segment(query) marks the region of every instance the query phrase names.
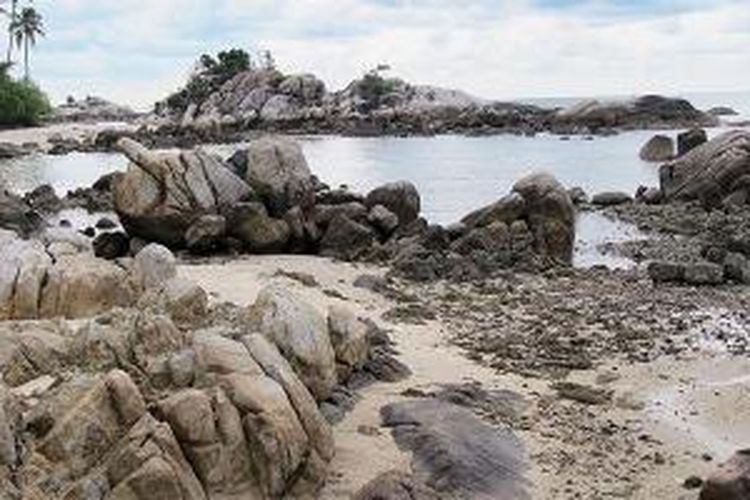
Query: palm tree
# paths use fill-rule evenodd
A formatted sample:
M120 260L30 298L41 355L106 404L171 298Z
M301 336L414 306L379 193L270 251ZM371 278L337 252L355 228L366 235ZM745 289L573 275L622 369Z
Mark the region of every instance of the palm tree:
M11 25L11 29L17 45L20 49L23 45L24 55L25 79L30 80L29 61L29 55L30 47L35 45L38 34L43 37L45 34L43 27L42 16L32 7L25 7Z
M9 18L8 39L8 43L6 55L6 63L10 64L12 61L13 40L14 36L12 27L13 23L17 16L17 10L18 0L10 0L10 9L4 8L0 8L0 12ZM4 3L8 0L1 0L0 3Z

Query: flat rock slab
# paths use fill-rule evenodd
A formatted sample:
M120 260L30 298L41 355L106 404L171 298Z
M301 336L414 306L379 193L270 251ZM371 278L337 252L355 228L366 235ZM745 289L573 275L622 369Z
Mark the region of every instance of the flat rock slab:
M381 413L385 427L391 428L395 440L400 447L413 453L412 465L415 475L436 491L453 497L470 499L519 500L530 498L526 490L528 483L523 474L525 470L524 454L520 441L509 431L494 428L485 423L468 410L447 402L433 399L424 399L395 403L382 408Z

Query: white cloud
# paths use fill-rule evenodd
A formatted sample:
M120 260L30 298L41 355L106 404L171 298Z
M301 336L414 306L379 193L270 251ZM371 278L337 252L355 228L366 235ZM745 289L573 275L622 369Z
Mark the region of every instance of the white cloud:
M379 62L390 62L397 74L413 81L456 87L487 97L500 98L543 95L588 95L744 89L750 88L750 3L743 1L651 0L651 4L636 2L591 0L570 8L539 7L533 0L157 0L37 0L38 8L47 16L49 36L41 41L33 57L34 74L55 98L92 93L145 107L179 85L199 53L234 46L271 49L284 70L315 72L335 89Z

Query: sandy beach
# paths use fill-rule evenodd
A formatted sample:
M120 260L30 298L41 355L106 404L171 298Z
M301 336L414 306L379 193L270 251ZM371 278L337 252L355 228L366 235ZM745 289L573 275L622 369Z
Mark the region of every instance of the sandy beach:
M480 383L484 389L509 390L522 396L527 406L517 423L511 424L527 450L529 465L527 473L532 498L573 498L624 497L641 499L664 498L698 498L682 486L689 476L705 477L718 463L730 457L737 444L750 440L750 435L742 415L750 409L750 360L703 353L682 356L678 359L662 358L647 364L608 361L594 369L573 371L568 380L612 391L612 403L595 407L558 398L549 386L555 380L500 373L473 360L450 342L452 328L439 319L417 325L384 321L381 315L399 304L382 295L353 286L353 281L362 274L382 274L385 270L374 266L340 263L320 258L292 256L257 257L219 264L181 265L179 274L201 284L216 301L230 301L240 305L252 303L259 289L272 282L282 282L323 311L331 304L343 303L391 331L399 352L399 359L412 369L414 376L397 384L377 384L362 390L360 403L334 429L337 449L329 480L320 498L333 499L347 497L383 471L409 468L410 455L398 449L388 429L382 428L380 407L403 399L405 390L429 392L447 384ZM280 270L312 274L321 286L309 287L276 273Z

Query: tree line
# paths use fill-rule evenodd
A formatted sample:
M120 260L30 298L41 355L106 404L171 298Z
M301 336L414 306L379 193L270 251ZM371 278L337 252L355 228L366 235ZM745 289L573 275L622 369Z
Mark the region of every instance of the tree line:
M4 61L0 62L0 126L24 126L37 124L50 110L49 101L43 92L31 82L30 67L30 54L38 39L45 35L44 22L41 14L28 2L23 3L18 0L0 0L0 18L5 18L7 30L7 47ZM18 82L9 76L9 70L16 62L14 58L16 51L22 52L24 71L24 78Z

